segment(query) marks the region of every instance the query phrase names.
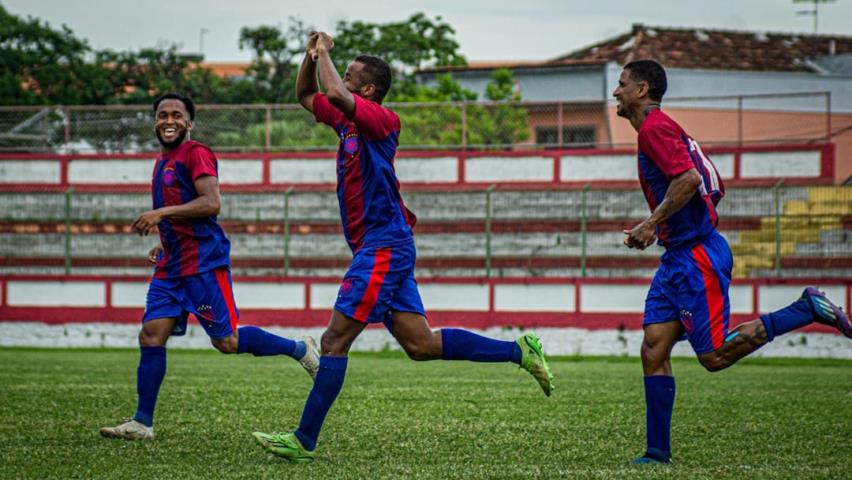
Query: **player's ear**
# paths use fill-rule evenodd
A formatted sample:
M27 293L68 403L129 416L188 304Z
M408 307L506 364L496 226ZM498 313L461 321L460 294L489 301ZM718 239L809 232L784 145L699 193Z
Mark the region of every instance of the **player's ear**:
M365 98L372 99L374 94L376 93L376 88L374 84L372 83L368 83L362 87L361 90L361 96Z
M648 83L644 81L639 81L641 82L637 82L637 97L639 98L643 98L649 94L649 90L650 88Z
M192 120L187 120L186 125L186 127L188 131L192 130L193 126Z

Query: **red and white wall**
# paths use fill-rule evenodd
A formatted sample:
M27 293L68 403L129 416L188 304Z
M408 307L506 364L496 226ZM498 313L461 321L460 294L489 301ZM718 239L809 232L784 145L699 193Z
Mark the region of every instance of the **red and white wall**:
M638 355L641 338L641 315L649 279L552 279L424 279L420 281L421 294L432 326L460 326L485 332L489 335L509 339L517 337L521 329L533 329L542 336L548 352L558 355ZM55 346L134 346L144 306L147 278L85 276L0 276L0 345ZM290 337L310 334L319 337L326 323L337 293L338 278L237 278L233 280L236 300L241 312L241 323L265 326ZM794 283L763 280L735 281L731 288L732 323L736 324L785 306L798 297L805 286L818 282L805 279ZM852 341L821 325L812 325L761 349L759 355L780 356L852 358ZM392 338L381 328L370 328L355 346L355 350L376 350L397 347ZM837 304L849 311L852 280L821 281L819 285ZM206 335L192 320L194 327L187 337L173 340L173 346L191 348L209 347ZM676 355L693 355L687 343L681 343L675 351Z

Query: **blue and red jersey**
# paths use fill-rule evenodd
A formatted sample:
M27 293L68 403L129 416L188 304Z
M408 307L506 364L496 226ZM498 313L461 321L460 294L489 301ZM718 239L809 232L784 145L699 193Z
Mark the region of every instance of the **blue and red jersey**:
M163 252L157 263L154 278L175 278L193 275L229 265L230 242L216 220L216 216L186 219L163 219L158 226ZM195 141L185 141L177 149L157 157L152 180L152 197L154 209L188 203L199 196L194 185L194 180L207 175L217 177L217 157L207 146Z
M414 214L406 208L399 192L400 186L395 173L394 162L401 126L399 118L394 112L374 102L355 95L355 114L351 120L330 103L325 95L318 93L313 98L313 110L316 120L334 128L340 141L337 159L337 193L345 238L353 253L364 247L388 247L413 242L411 227L417 222Z
M639 131L638 140L639 149L638 158L639 179L645 197L652 213L663 200L673 178L693 168L697 170L703 179L699 189L686 205L657 226L658 243L666 248L688 246L694 245L715 230L718 223L718 216L715 208L724 194L724 186L716 168L694 140L673 120L659 109L654 109L647 116Z

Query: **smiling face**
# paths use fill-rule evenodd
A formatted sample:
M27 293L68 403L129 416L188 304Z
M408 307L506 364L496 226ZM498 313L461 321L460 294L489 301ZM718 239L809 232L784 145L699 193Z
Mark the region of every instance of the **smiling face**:
M177 99L164 99L158 106L155 115L155 132L159 142L165 150L172 150L178 147L186 138L188 133L192 128L192 123L187 112L186 107L182 101Z
M613 91L613 95L618 101L616 106L617 114L622 117L629 118L636 111L642 108L642 100L647 97L647 82L638 82L631 77L630 70L624 69L620 76L617 88Z

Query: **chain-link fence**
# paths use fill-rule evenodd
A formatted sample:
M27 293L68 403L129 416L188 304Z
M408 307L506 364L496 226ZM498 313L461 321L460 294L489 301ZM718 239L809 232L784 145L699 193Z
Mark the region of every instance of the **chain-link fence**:
M404 149L606 148L635 145L635 136L623 120L616 118L614 102L608 101L586 102L449 102L388 104L399 114L403 128L399 144ZM832 119L829 93L797 93L789 94L665 99L665 107L691 134L705 145L821 141L830 137ZM101 106L0 107L0 151L30 151L64 153L129 153L156 150L151 107L146 105ZM192 138L209 144L219 151L299 151L336 148L334 133L313 120L299 105L202 105L198 107Z
M646 203L639 190L614 190L588 187L568 190L415 191L406 193L406 203L420 218L414 230L418 249L418 269L420 276L481 276L504 277L539 276L615 277L652 275L663 249L657 246L641 251L624 248L622 230L634 226L649 214ZM0 261L3 273L149 274L150 268L143 259L158 238L133 235L128 224L151 205L149 195L122 193L68 193L0 193ZM772 188L730 188L720 207L720 231L728 238L735 255L734 277L847 277L852 268L852 186L786 186L781 183ZM341 276L352 256L343 239L335 192L297 190L284 193L225 193L219 219L231 239L233 270L240 275Z

